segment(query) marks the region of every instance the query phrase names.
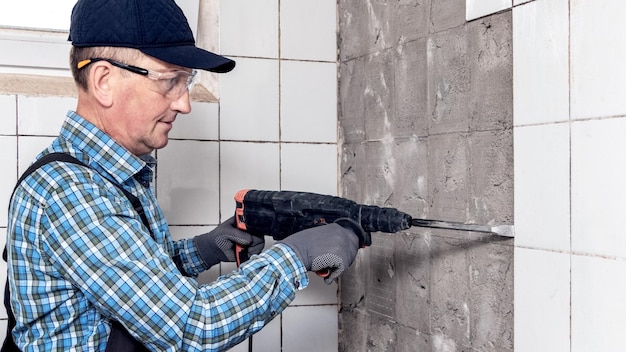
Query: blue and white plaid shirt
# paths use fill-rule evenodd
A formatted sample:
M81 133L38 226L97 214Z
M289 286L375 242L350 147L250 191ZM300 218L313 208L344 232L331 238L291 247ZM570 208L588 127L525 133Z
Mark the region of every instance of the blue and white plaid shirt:
M54 162L41 167L19 185L10 204L8 232L8 274L11 291L11 305L17 320L14 336L17 344L24 350L45 351L104 351L110 332L112 319L118 321L149 348L156 351L217 351L235 345L260 329L292 301L296 291L309 285L306 271L289 246L277 244L243 264L238 271L221 277L215 282L201 287L193 277L207 268L191 240L172 241L168 226L151 189L155 159L134 156L93 125L75 113L70 112L57 139L42 153L65 152L88 164L90 168L69 163ZM153 239L125 195L111 182L122 186L140 199L154 234ZM181 274L171 258L179 255L185 272Z

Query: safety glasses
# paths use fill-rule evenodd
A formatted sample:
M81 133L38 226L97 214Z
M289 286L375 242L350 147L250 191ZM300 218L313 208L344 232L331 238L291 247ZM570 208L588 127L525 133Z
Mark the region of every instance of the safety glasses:
M105 61L116 67L144 76L158 83L159 91L163 94L175 98L179 98L186 92L190 92L195 84L195 78L197 74L197 70L192 70L191 72L180 70L167 71L163 72L155 71L123 63L115 60L104 58L93 58L80 61L77 65L79 70L92 63L100 61Z

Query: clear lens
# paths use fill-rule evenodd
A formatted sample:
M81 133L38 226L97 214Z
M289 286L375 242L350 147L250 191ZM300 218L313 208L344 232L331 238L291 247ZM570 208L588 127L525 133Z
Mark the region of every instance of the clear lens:
M196 82L197 71L193 69L187 80L186 84L188 92L191 92Z
M195 78L197 74L197 71L193 70L191 72L183 71L175 71L163 72L149 71L147 77L155 81L159 87L159 91L165 95L176 98L180 97L186 92L191 90L195 84Z

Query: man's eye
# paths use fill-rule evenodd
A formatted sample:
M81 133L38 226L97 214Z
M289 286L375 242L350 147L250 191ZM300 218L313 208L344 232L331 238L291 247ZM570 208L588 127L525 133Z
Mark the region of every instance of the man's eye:
M171 91L173 89L177 86L179 80L176 76L171 78L161 80L163 83L163 89L167 92Z

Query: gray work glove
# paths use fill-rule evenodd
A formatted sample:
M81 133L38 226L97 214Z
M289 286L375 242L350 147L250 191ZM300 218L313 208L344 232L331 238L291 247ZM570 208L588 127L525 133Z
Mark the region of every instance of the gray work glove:
M363 237L363 230L360 225L351 219L345 218L341 218L334 223L310 228L296 233L280 241L287 245L295 251L307 270L318 272L327 272L324 278L325 284L330 284L341 275L341 273L351 265L356 257L359 246L360 238Z
M208 233L197 236L193 239L195 245L204 261L209 267L222 262L232 262L236 261L235 246L237 244L247 248L248 255L258 254L264 249L265 243L264 238L255 236L236 228L235 218L231 217L216 228Z

